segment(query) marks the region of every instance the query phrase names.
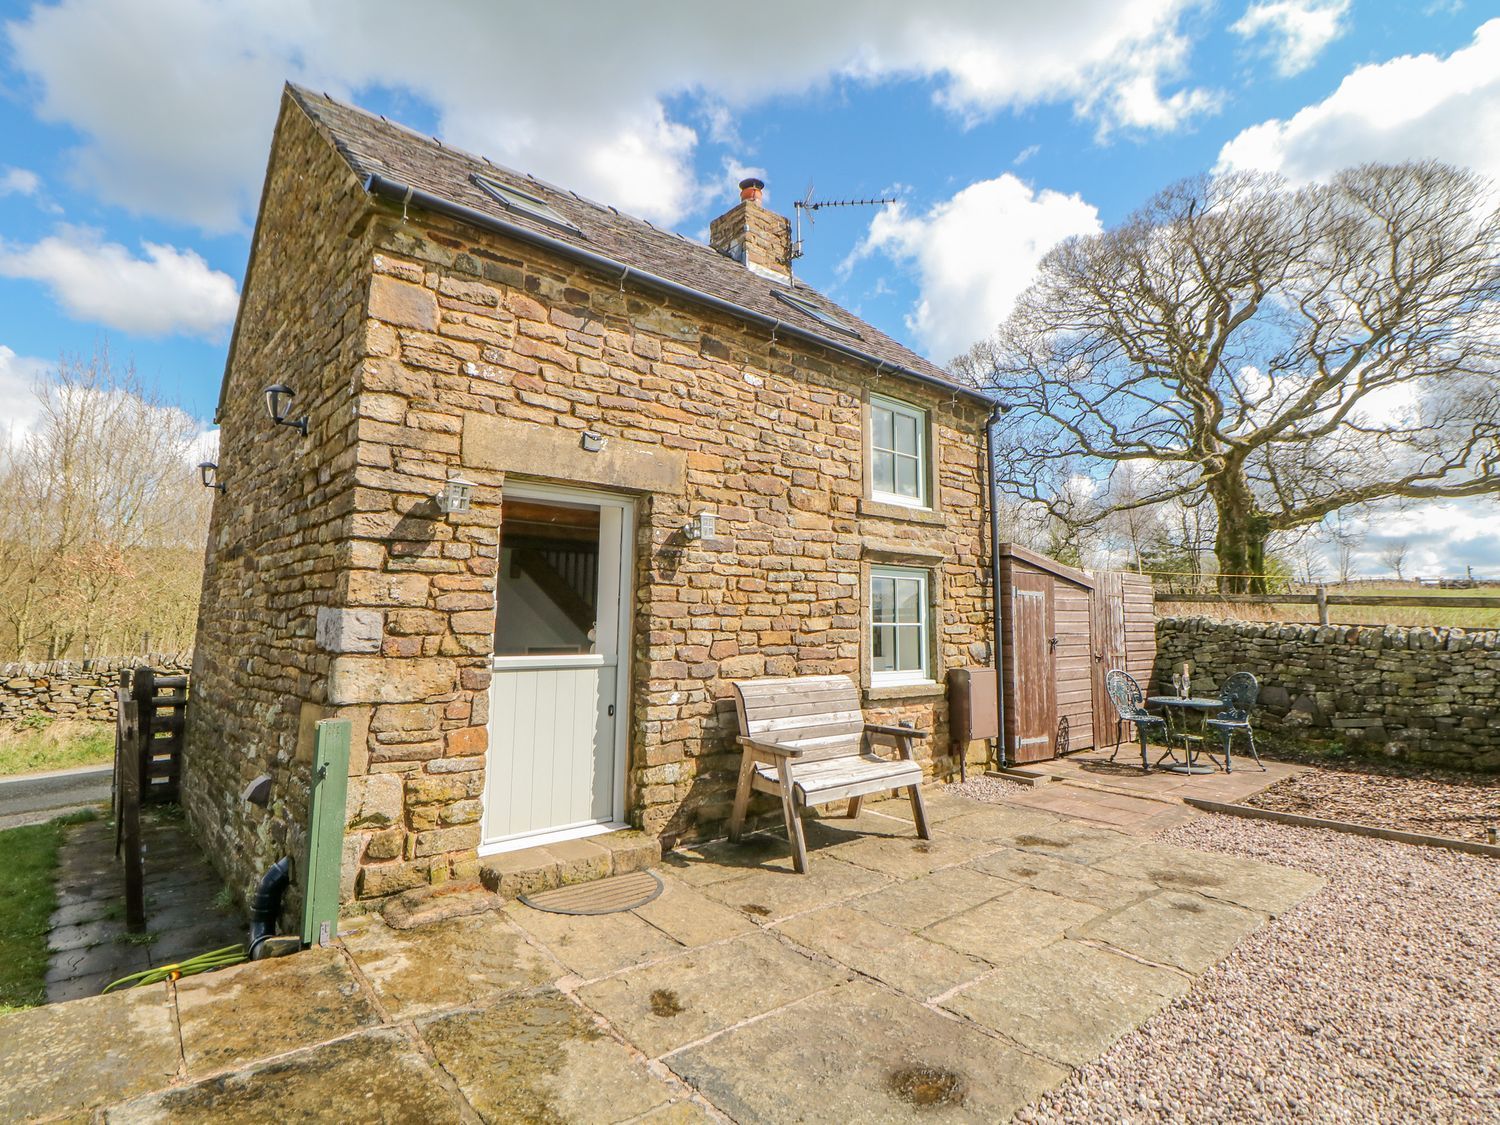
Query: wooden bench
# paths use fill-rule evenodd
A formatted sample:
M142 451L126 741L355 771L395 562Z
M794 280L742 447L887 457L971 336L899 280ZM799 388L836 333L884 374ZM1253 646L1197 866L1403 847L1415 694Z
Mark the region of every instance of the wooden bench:
M928 731L864 722L857 685L845 675L752 679L734 683L743 755L729 829L730 840L739 840L751 790L779 795L797 872L805 873L808 865L800 810L847 798L849 817L857 817L863 796L907 788L918 836L931 839L920 789L923 773L913 754L913 739L930 737ZM872 748L877 737L894 743L900 759L880 758Z

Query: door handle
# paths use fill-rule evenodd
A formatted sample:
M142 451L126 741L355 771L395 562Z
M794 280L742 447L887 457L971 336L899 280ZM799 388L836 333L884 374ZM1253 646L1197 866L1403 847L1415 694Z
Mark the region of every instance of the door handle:
M607 716L612 717L615 715L616 705L614 704L609 704L607 708Z

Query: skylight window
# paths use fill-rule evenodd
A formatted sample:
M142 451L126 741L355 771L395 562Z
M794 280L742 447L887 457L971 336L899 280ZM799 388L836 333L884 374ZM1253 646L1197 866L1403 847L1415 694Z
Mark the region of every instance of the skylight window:
M566 219L541 198L483 175L473 174L472 181L489 195L508 209L553 226L581 235L582 231L577 225Z
M809 316L821 324L857 338L861 337L859 331L847 323L804 299L784 292L774 294L781 300Z

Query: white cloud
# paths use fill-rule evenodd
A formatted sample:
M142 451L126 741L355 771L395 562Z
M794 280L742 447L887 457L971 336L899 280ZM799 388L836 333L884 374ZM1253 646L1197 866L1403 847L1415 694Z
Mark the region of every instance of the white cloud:
M215 230L242 228L254 210L281 82L287 77L347 98L372 85L414 98L434 110L443 138L659 221L677 221L703 202L693 170L699 131L672 116L668 104L703 120L714 143L734 143L734 112L775 96L800 94L834 81L928 80L940 105L969 121L1005 109L1048 103L1069 105L1100 129L1168 130L1215 105L1213 94L1179 85L1192 44L1183 17L1207 0L1068 0L1024 5L972 0L916 7L903 0L762 0L750 14L741 6L683 5L669 0L568 9L558 5L477 5L459 0L432 0L418 10L404 0L156 0L61 0L6 25L15 66L32 80L40 117L75 128L85 139L74 154L74 171L102 200Z
M73 317L144 336L183 334L217 340L234 318L239 300L234 281L227 274L211 269L197 253L151 242L142 243L145 257L137 257L121 244L101 241L97 231L62 225L55 234L23 248L0 243L0 276L31 279L46 284L59 304Z
M1379 506L1352 525L1364 537L1355 561L1358 573L1371 577L1390 576L1390 567L1379 557L1387 546L1403 542L1409 547L1404 569L1407 576L1460 577L1469 566L1478 577L1500 577L1500 499L1476 498L1399 506L1393 503Z
M1325 101L1306 107L1287 120L1270 120L1246 129L1222 147L1219 169L1256 169L1283 173L1296 182L1319 178L1345 166L1366 162L1397 162L1414 159L1437 159L1500 176L1500 22L1497 18L1478 27L1472 43L1444 58L1432 54L1410 55L1356 68Z
M855 254L856 258L878 252L916 269L921 295L908 321L927 353L944 362L994 330L1033 279L1038 262L1049 249L1070 235L1098 233L1102 229L1096 208L1078 196L1033 189L1009 172L994 179L977 182L921 215L912 214L900 203L882 210L873 220L867 237Z
M1328 45L1347 30L1344 18L1349 8L1349 0L1256 0L1230 29L1245 40L1260 40L1263 54L1275 60L1276 71L1283 76L1295 75L1308 68Z
M34 195L39 189L41 185L40 177L34 172L18 167L9 167L0 172L0 197L14 194L26 196Z
M39 410L35 389L37 383L54 365L41 358L18 355L10 346L0 344L0 401L5 404L3 428L0 432L0 445L12 442L24 435L35 423Z

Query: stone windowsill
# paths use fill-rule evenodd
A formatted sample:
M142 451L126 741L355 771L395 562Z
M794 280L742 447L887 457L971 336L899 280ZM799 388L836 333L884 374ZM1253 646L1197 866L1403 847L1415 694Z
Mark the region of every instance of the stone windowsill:
M918 508L883 502L866 497L859 500L858 512L860 516L931 525L942 525L946 523L946 516L940 511L929 508Z
M942 697L946 690L943 684L935 681L928 681L919 683L880 685L866 685L863 689L863 696L865 703Z
M861 549L863 557L880 561L900 563L935 564L943 562L948 556L944 551L916 542L881 540L865 536L861 541Z

